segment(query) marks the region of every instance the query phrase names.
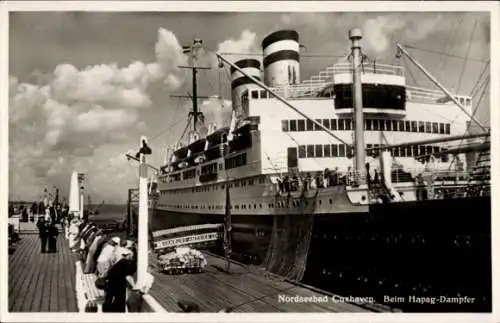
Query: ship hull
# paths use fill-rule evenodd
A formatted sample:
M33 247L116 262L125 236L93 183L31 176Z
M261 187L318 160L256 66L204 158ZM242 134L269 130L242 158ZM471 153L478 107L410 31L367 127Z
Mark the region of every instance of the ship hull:
M312 222L307 250L302 256L305 260L305 270L301 276L301 282L338 294L365 297L370 296L382 303L389 297L401 296L397 304L386 304L408 311L491 311L491 201L489 197L446 200L434 200L371 205L368 212L324 214L311 215ZM235 260L257 265L266 264L266 256L273 241L273 225L276 232L276 216L256 215L233 215L232 256ZM164 211L157 209L152 219L152 230L207 223L224 223L224 216L219 214L201 214ZM409 296L444 298L440 301L419 303L417 299ZM287 241L289 249L300 249L299 245L304 239L301 235L298 241ZM474 298L473 302L456 300L458 296ZM280 272L287 272L286 264L280 264ZM279 237L280 244L292 237ZM282 258L281 263L286 262L291 258ZM215 248L216 252L222 252L222 248ZM289 267L297 266L296 262Z

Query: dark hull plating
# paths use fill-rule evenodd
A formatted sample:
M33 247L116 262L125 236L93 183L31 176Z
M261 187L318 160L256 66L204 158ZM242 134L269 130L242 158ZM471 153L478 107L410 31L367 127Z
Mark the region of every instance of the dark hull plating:
M424 312L434 311L443 312L491 312L491 206L489 197L474 198L396 203L370 206L369 213L351 214L332 214L315 216L305 272L301 282L338 294L364 297L372 296L379 302L407 311ZM260 265L265 258L273 227L273 217L259 215L239 216L232 216L233 230L233 258L246 263ZM151 222L153 231L178 226L208 223L223 223L223 216L210 214L204 215L185 213L173 213L157 210ZM397 302L389 302L389 297L401 296ZM421 304L417 302L425 297L428 302ZM456 298L469 297L467 303Z

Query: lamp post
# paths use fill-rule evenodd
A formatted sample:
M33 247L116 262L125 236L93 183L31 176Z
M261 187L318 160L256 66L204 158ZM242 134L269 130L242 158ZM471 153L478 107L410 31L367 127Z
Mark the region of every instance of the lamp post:
M148 263L148 251L149 247L148 234L149 223L148 206L148 176L147 174L148 166L146 162L146 155L151 154L151 150L147 145L147 138L143 136L140 142L140 149L136 156L139 160L139 203L138 226L138 249L137 272L137 286L143 286L146 282Z

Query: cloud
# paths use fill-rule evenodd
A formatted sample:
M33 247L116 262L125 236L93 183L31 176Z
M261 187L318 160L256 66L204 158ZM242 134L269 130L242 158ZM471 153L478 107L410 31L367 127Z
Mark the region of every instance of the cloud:
M368 51L372 51L376 54L380 54L386 51L392 46L391 42L398 40L398 38L406 42L410 42L423 39L436 29L438 24L442 19L440 14L434 16L426 17L423 19L402 19L397 16L391 15L384 16L382 15L366 20L363 26L363 43Z
M117 145L123 148L130 143L139 130L144 130L145 124L139 120L141 111L153 105L146 89L153 83L161 81L165 83L167 92L177 89L184 83L185 73L179 69L177 65L185 65L188 60L173 32L161 28L158 32L158 37L155 48L156 61L148 63L136 61L124 67L120 67L116 64L101 64L79 69L70 64L59 64L52 73L46 74L36 70L28 78L27 82L20 82L14 75L9 80L10 166L15 175L10 181L18 188L22 183L33 183L30 196L35 196L37 191L41 191L45 182L64 187L73 169L85 168L102 181L98 186L102 186L102 182L117 183L126 176L119 170L113 170L117 165L117 158L121 152L113 149L115 155L111 161L107 150ZM112 190L107 193L109 198L114 194Z
M231 62L235 62L241 59L249 58L249 55L244 55L246 53L258 52L260 49L256 41L256 33L249 30L244 30L238 39L234 39L232 38L224 41L218 44L217 48L217 52L222 53L232 53L232 55L227 55L227 59L231 61ZM251 57L253 58L260 59L260 57ZM241 53L242 55L233 55Z

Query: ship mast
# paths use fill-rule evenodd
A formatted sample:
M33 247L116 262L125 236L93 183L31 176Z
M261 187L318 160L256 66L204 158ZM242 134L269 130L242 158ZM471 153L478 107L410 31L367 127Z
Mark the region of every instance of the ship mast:
M361 58L361 50L360 41L362 37L361 30L357 28L349 30L349 37L352 43L352 60L353 76L352 91L355 127L355 142L354 146L355 152L355 159L356 179L359 185L364 184L365 180L363 175L365 168L364 120L363 111L362 93L361 72L362 65Z
M198 97L197 80L197 74L198 70L203 69L208 70L212 68L208 67L197 66L197 61L198 55L202 47L203 41L200 39L194 39L193 44L189 47L185 47L184 53L190 53L191 62L192 66L178 66L179 68L192 69L192 90L193 94L188 96L172 95L172 97L176 97L178 98L183 97L187 97L191 98L193 103L192 110L188 115L193 117L193 131L196 132L197 131L196 127L197 127L198 120L203 120L203 113L198 110L198 99L210 99L207 97Z

